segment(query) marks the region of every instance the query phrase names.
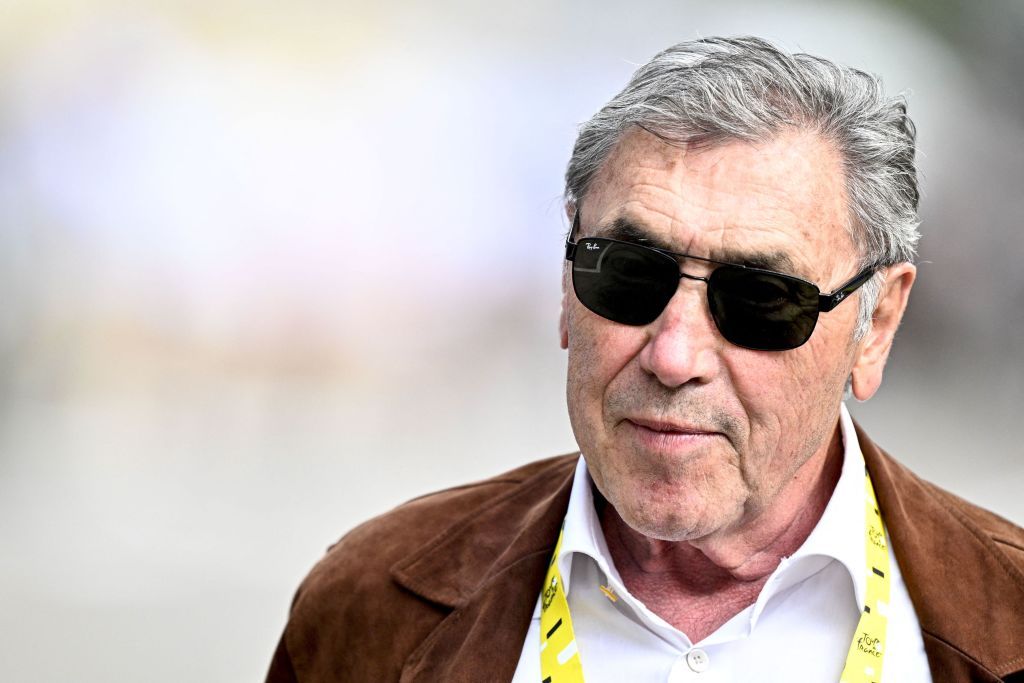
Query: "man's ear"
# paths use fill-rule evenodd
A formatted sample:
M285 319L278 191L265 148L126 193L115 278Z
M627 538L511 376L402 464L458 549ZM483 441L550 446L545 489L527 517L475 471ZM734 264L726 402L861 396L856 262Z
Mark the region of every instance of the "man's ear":
M916 277L916 267L909 263L899 263L887 268L884 281L872 319L872 325L868 333L859 343L857 354L851 375L852 392L855 398L861 401L868 400L877 390L881 384L884 367L890 351L895 334L904 314L911 289Z

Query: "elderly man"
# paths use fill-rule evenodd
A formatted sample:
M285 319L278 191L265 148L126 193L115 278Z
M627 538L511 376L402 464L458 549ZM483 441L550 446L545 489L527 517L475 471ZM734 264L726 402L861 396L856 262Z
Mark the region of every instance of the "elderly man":
M705 39L668 48L637 71L628 86L582 127L566 175L567 242L560 343L568 350L568 414L582 453L534 463L486 481L419 498L348 533L301 585L267 681L848 681L1024 681L1024 531L915 477L874 445L845 412L844 395L866 400L875 393L914 280L918 198L913 127L901 100L885 98L875 77L806 55L783 53L762 40Z

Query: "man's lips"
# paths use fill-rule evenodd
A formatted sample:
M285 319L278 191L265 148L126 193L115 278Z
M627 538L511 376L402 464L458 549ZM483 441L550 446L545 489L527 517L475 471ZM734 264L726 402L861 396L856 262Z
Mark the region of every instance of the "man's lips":
M630 417L625 420L636 427L649 431L669 435L676 434L680 435L709 436L719 434L717 430L691 425L658 420L654 420L635 417Z
M669 453L684 455L697 448L709 445L723 434L715 430L697 425L634 417L625 419L625 423L635 438L644 449L654 452Z

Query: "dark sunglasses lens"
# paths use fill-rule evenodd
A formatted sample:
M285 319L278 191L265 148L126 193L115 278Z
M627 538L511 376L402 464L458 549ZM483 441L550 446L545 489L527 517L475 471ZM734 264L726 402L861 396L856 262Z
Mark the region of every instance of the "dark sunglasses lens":
M818 289L811 284L792 278L751 269L725 266L715 269L709 279L708 296L711 313L722 335L732 343L755 350L786 350L796 348L808 340L815 326L818 315Z
M574 290L579 300L591 311L613 321L629 325L644 325L653 321L660 315L678 287L679 273L676 261L670 257L645 247L598 238L580 239L575 252L572 271Z

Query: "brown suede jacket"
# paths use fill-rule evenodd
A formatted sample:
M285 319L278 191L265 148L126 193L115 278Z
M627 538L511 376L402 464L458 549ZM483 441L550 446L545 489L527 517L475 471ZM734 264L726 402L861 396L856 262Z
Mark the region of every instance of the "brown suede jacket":
M567 504L577 458L575 454L536 462L491 479L418 498L366 523L346 535L309 574L296 594L289 620L270 667L267 682L496 682L511 681ZM858 427L858 437L900 567L921 625L928 660L936 683L968 681L1024 681L1024 530L917 477L873 444Z

